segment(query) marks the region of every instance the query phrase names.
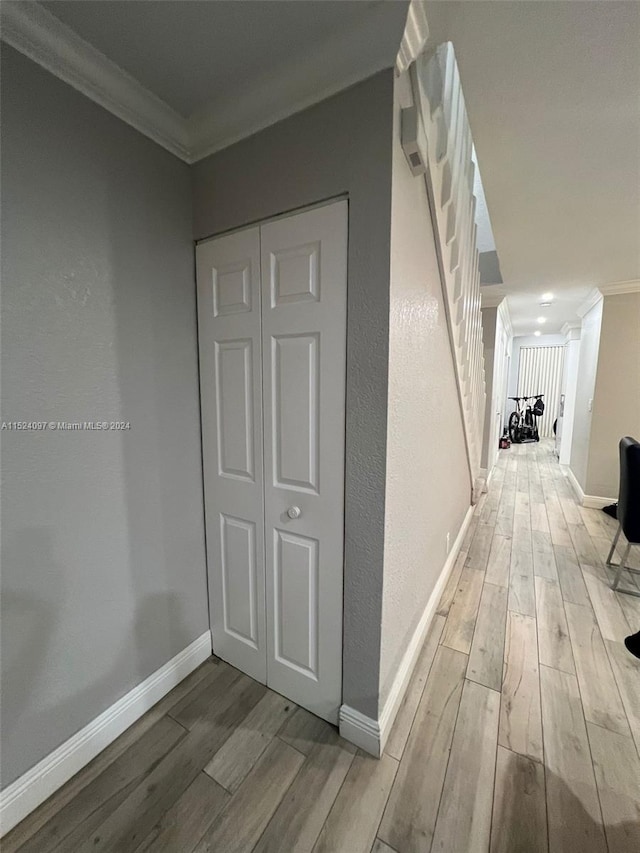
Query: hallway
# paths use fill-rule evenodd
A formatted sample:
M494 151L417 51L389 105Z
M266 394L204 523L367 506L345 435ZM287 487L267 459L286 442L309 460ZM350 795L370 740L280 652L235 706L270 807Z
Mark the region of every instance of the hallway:
M622 853L640 850L640 664L623 648L623 637L640 627L640 600L610 591L610 571L604 564L617 523L600 511L580 507L553 454L551 441L501 451L488 494L483 496L440 605L437 620L413 681L430 668L408 739L403 729L412 715L410 691L386 750L402 760L378 835L396 851L487 851L506 853L557 853L603 851Z
M479 504L381 760L370 758L339 738L333 728L215 658L208 661L3 840L4 853L90 850L165 851L374 853L476 853L631 853L640 849L640 664L624 648L622 638L640 627L640 600L612 592L604 563L616 525L603 512L579 507L547 441L502 451L488 492Z

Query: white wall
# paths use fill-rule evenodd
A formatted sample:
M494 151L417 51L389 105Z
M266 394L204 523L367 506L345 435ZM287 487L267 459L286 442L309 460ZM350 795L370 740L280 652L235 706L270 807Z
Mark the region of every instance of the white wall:
M504 300L497 308L486 307L482 309L486 391L485 424L483 438L482 465L489 475L494 466L498 456L498 444L505 422L505 404L511 357L511 340L509 316Z
M583 487L586 494L617 499L619 483L619 439L628 434L640 441L640 292L631 293L605 296L602 305L602 318L589 446L586 483Z
M495 459L492 444L492 434L495 430L494 424L496 407L495 406L495 396L496 390L494 386L495 363L494 359L496 346L497 306L481 308L483 347L486 397L481 462L482 469L488 474L493 466Z
M570 463L577 390L580 349L579 330L572 330L569 334L570 339L565 344L562 390L564 397L564 405L563 416L559 423L558 433L559 459L560 464L569 465Z
M435 245L424 180L411 175L399 141L399 88L403 81L395 81L393 146L388 411L384 569L380 674L380 709L384 704L399 665L445 563L447 531L453 543L470 504L471 485Z
M582 322L574 421L570 461L570 467L581 488L586 492L592 413L589 401L593 401L595 389L603 305L601 298L584 316Z

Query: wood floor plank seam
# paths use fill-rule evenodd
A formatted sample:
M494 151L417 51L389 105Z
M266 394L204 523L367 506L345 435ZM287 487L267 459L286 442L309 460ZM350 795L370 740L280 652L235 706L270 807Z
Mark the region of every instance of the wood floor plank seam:
M585 730L587 733L587 743L591 765L594 773L594 777L596 794L600 811L600 818L602 827L605 834L605 840L608 849L608 842L606 839L604 816L600 791L595 776L595 766L593 752L590 738L588 736L588 721L586 717L584 699L576 666L576 673L575 677L578 693L580 697L580 705L582 712ZM563 601L566 616L566 607L568 602ZM582 569L580 566L580 571L582 574ZM567 618L567 623L570 621ZM575 660L575 651L574 658Z
M448 772L451 755L451 743L450 745L447 760L445 764L443 776L443 784L440 791L440 795L438 799L438 804L435 815L434 826L434 831L432 837L432 842L429 849L432 849L435 836L435 828L438 822L444 789L444 781L446 778ZM457 725L460 711L460 701L458 703L453 724L453 732L454 734ZM468 666L468 655L467 657L467 668Z
M178 725L186 732L188 733L189 729L182 723L174 717L168 712L164 715L171 719Z
M640 759L640 688L638 688L638 702L634 704L638 717L637 721L631 718L629 708L630 702L625 701L626 695L626 691L621 683L621 678L619 673L618 662L614 661L609 642L610 641L604 641L605 648L621 698L633 740L636 745L638 756ZM627 653L625 648L623 653Z
M117 849L123 853L206 853L412 853L561 853L630 853L640 849L640 811L636 781L640 768L640 663L630 656L621 641L640 613L640 605L613 592L605 559L616 524L600 511L579 507L548 441L501 450L488 491L478 505L401 704L382 758L377 761L339 738L335 728L212 657L2 841L3 853L90 853Z

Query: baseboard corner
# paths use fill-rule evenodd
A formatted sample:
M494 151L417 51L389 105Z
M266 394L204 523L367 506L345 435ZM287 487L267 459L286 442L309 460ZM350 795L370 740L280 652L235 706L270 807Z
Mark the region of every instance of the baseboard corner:
M340 709L339 716L339 731L341 737L378 759L382 753L382 746L380 728L378 720L365 715L350 706L343 704Z
M8 832L60 788L176 686L212 654L211 631L207 631L51 753L0 792L0 837Z
M569 481L573 489L577 499L580 505L586 508L597 509L601 509L604 507L617 502L616 498L585 494L580 484L575 475L569 466L561 465L561 469Z

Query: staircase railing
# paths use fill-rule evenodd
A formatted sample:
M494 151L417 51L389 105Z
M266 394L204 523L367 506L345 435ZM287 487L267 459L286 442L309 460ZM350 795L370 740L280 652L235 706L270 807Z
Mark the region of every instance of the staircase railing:
M422 152L428 166L425 177L432 207L450 335L465 433L470 472L476 498L484 485L481 475L481 455L485 400L485 380L481 317L480 278L476 237L473 143L459 74L452 43L447 43L438 47L435 53L419 55L411 70L414 99L420 113L426 151Z

